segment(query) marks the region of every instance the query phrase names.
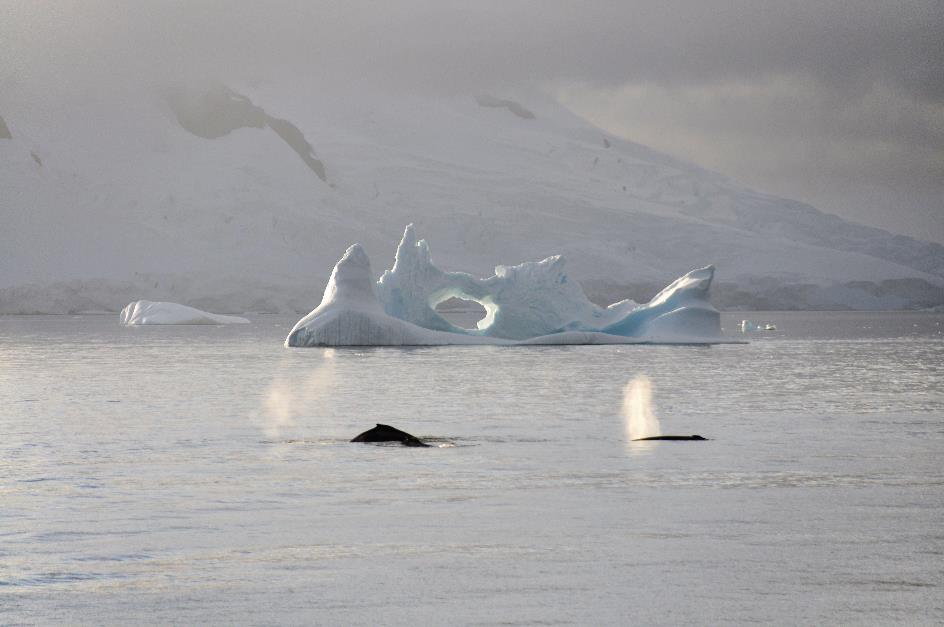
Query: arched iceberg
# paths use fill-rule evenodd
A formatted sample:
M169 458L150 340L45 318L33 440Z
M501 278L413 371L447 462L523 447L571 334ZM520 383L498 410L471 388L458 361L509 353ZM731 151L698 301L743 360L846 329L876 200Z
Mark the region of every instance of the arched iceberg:
M368 257L360 245L350 246L333 270L320 305L296 324L284 342L289 347L324 346L382 346L472 344L570 344L681 343L708 344L728 342L721 332L719 312L707 301L714 270L712 266L694 270L675 281L644 306L626 299L603 309L588 300L579 284L568 277L563 256L512 266L498 266L492 277L481 279L465 273L443 271L433 264L426 240L417 240L412 224L405 229L393 266L374 282ZM455 326L435 311L436 304L453 297L480 302L488 313L475 330Z

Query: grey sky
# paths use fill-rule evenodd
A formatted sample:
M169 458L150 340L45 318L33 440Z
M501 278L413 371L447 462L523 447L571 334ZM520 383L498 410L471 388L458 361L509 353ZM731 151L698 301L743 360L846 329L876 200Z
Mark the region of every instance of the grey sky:
M606 129L705 165L760 189L812 202L827 211L894 230L944 242L944 4L939 0L876 2L844 0L672 0L597 2L407 0L403 2L293 1L254 3L217 0L132 2L105 0L15 2L0 0L0 104L5 81L28 81L31 75L52 71L65 88L81 89L85 80L125 80L130 76L161 80L188 74L259 79L274 71L320 73L333 77L357 76L414 89L436 89L462 93L497 92L528 81L549 86L570 106Z

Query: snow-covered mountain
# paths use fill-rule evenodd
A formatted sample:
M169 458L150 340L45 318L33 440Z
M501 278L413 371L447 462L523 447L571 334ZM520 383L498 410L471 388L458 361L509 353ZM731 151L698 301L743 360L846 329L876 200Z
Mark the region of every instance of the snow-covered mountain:
M38 90L16 89L0 98L0 313L116 310L136 299L167 300L221 312L309 310L318 303L331 268L349 245L359 241L382 272L407 222L435 242L434 258L441 268L490 275L497 264L514 264L562 253L590 296L603 303L627 297L643 302L678 275L710 263L717 267L715 301L720 307L771 308L909 308L944 303L944 247L850 223L809 206L749 190L724 177L602 132L537 91L449 96L376 90L360 86L272 80L249 84L203 83L44 98Z

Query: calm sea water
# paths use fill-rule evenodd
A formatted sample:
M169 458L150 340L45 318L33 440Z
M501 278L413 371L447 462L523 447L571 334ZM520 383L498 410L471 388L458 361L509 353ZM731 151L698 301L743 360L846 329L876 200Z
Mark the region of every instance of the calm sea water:
M0 624L582 624L940 624L944 612L944 314L767 313L724 315L730 332L741 317L777 324L777 332L748 334L751 344L709 347L454 347L411 349L284 349L280 343L296 317L260 316L244 326L120 328L116 316L0 317ZM627 443L621 410L623 387L638 375L649 376L663 433L704 434L708 442ZM349 444L346 440L377 422L389 423L440 444L428 449Z

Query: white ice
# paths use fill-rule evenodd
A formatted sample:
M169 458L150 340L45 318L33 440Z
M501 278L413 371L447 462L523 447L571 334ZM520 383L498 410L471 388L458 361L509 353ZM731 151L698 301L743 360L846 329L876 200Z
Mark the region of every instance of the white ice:
M120 312L120 324L129 326L146 325L212 325L250 323L246 318L210 313L192 307L170 302L155 302L144 300L139 300L129 304Z
M727 341L721 333L719 312L707 301L714 270L712 266L693 271L676 280L644 306L625 299L604 309L590 302L577 282L568 277L563 256L512 266L498 266L491 277L480 279L465 273L443 271L433 264L426 240L417 240L412 224L405 229L393 266L374 284L369 258L358 243L349 248L333 270L320 305L296 324L286 339L286 346L506 344L718 343ZM453 297L480 302L488 313L474 331L452 325L435 311L436 304Z

